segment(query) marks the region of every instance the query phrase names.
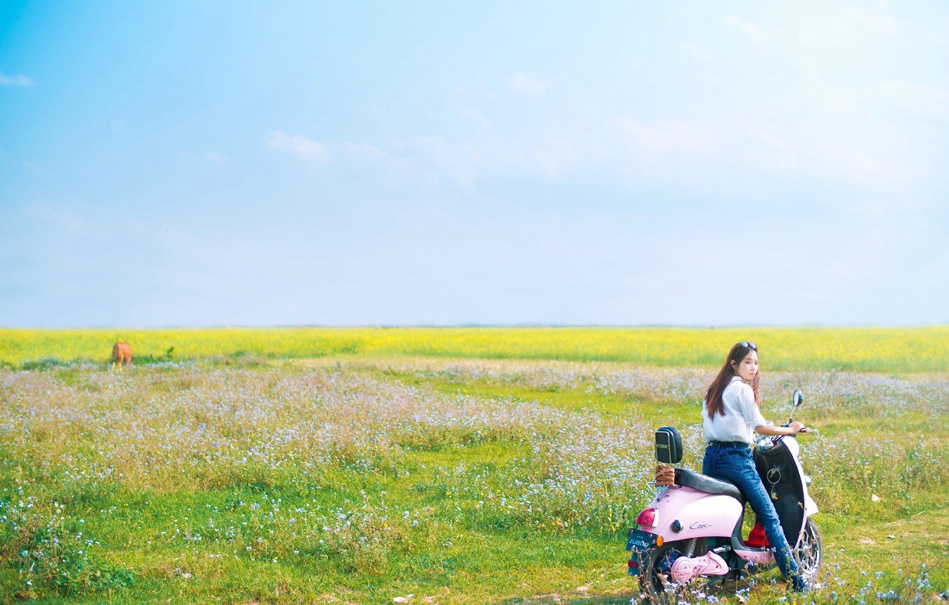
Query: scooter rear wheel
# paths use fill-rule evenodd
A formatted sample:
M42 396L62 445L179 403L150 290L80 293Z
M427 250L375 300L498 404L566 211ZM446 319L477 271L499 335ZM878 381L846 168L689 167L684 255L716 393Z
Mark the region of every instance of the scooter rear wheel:
M808 518L796 549L794 553L797 559L800 573L810 579L815 578L819 570L823 556L821 535L815 523L809 518Z
M670 574L671 565L682 552L678 550L685 545L681 542L670 542L648 552L641 569L639 577L640 589L643 594L651 603L666 604L674 604L679 602L688 592L691 583L680 584L673 581Z

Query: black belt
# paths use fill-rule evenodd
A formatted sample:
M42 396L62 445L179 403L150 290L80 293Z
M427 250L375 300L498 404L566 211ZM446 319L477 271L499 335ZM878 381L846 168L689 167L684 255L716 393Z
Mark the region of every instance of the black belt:
M749 443L740 441L710 441L707 445L728 448L737 448L746 449L752 446Z

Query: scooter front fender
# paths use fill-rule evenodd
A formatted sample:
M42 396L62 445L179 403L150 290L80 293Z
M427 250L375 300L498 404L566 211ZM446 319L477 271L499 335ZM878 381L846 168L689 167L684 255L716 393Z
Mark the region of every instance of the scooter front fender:
M810 517L818 512L818 508L814 500L807 494L805 494L805 502L804 509L807 516Z
M741 516L744 507L736 498L721 494L711 494L680 485L670 485L650 505L657 510L657 526L641 526L639 530L663 537L664 541L683 540L704 537L730 537Z

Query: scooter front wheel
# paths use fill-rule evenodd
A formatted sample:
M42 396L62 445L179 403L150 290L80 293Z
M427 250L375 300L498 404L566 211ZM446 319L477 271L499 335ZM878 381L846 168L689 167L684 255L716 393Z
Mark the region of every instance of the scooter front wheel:
M688 591L689 582L682 584L674 582L671 576L671 567L678 556L684 556L679 549L683 547L683 542L669 542L660 547L652 549L646 553L639 576L640 589L643 594L650 602L660 604L675 604L682 600Z
M815 523L809 517L806 522L797 547L794 553L798 561L799 571L806 577L810 579L815 578L822 562L822 542L820 533Z

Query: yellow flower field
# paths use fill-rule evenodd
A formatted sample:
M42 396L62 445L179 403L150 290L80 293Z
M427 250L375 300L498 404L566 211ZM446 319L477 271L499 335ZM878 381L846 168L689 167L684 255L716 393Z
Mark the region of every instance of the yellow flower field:
M759 345L763 365L772 369L831 369L891 372L949 371L949 326L894 328L603 328L304 328L128 329L86 329L68 330L0 329L0 363L15 365L38 360L107 362L116 339L130 342L137 362L189 359L294 359L349 355L361 357L396 357L403 356L514 359L554 359L576 361L619 361L645 365L676 366L713 366L719 364L732 343L750 339Z

